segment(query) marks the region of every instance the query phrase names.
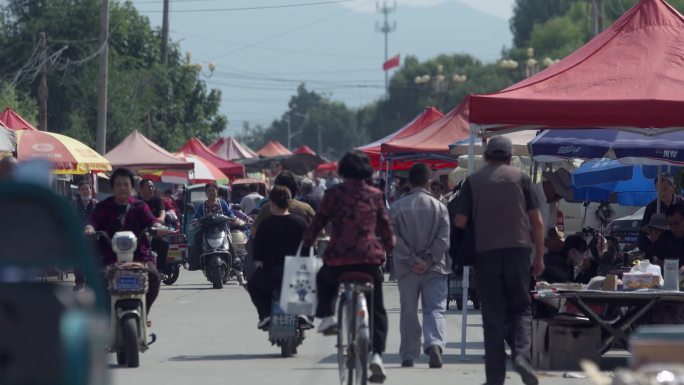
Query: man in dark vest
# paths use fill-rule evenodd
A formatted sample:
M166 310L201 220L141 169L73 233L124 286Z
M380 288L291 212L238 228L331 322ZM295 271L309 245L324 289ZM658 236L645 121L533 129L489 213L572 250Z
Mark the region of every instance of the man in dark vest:
M79 196L72 201L72 204L80 221L82 226L88 223L89 218L94 208L98 202L92 195L92 190L90 185L87 181L83 181L78 184ZM74 290L79 290L83 288L85 283L85 278L82 272L78 271L74 271L75 279L75 285Z
M487 165L467 178L461 189L459 207L454 221L456 227L464 231L468 222L472 220L475 242L474 265L479 296L481 300L484 330L486 383L491 385L504 383L506 376L506 358L504 341L507 333L512 352L514 370L520 374L525 385L537 385L538 380L530 362L531 334L531 298L529 292L531 271L536 277L544 271L544 241L543 222L539 207L540 202L532 190L530 178L519 169L510 166L513 153L511 140L502 136L495 136L488 141L484 155ZM534 246L532 263L530 256Z

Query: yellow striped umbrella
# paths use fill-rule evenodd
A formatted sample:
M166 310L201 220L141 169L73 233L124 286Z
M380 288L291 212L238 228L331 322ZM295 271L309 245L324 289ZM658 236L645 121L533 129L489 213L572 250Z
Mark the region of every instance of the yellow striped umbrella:
M92 149L81 142L70 137L52 132L19 130L15 132L17 145L17 157L20 162L33 159L43 159L53 163L53 174L86 174L92 171L112 171L111 163L105 158Z

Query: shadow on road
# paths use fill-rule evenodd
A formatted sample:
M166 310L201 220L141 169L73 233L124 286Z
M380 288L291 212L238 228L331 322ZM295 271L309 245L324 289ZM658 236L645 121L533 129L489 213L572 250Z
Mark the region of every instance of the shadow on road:
M482 341L475 341L471 342L466 342L465 347L467 349L473 349L484 350L484 342ZM445 345L447 349L453 349L460 350L461 348L461 343L459 342L449 342Z
M192 287L174 286L170 286L162 287L162 290L169 290L176 291L181 290L190 291L194 291L215 290L220 290L218 289L213 289L211 286L207 285L203 285L206 287Z
M169 361L183 362L202 361L239 361L246 360L244 361L252 360L281 358L280 354L229 354L225 355L208 355L186 356L178 356L170 358Z
M445 363L455 364L462 363L483 363L483 354L466 354L462 362L460 354L444 354L443 359ZM400 366L402 360L399 354L395 353L384 353L382 357L384 364L390 366ZM332 354L325 357L318 362L320 364L337 364L337 354ZM427 365L428 361L428 357L425 355L421 355L421 357L416 360L416 364L421 364L423 363ZM477 349L474 346L473 349Z

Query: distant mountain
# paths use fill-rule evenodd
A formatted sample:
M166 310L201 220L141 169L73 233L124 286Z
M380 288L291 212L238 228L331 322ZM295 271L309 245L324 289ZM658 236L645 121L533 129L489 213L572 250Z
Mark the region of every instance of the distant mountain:
M192 52L193 61L203 62L216 61L217 71L206 83L223 91L223 110L231 122L231 130L239 129L243 121L267 125L286 111L288 102L299 82L306 82L308 88L316 90L353 107L361 106L383 95L384 77L381 67L384 57L384 37L375 28L382 20L381 14L356 12L338 5L240 12L171 13L171 38L181 42L181 48ZM450 0L443 4L430 7L400 6L389 18L390 22L397 22L397 29L389 36L389 56L396 54L417 56L422 61L444 53L469 53L485 62L492 62L499 58L502 47L511 45L512 36L509 30L508 21L474 9L455 0ZM224 1L171 4L174 10L216 8L227 7ZM160 13L144 13L151 17L153 25L160 25ZM138 9L151 10L150 4L139 1ZM263 3L251 0L244 4L257 5ZM245 44L255 46L244 49ZM231 2L231 6L243 5Z

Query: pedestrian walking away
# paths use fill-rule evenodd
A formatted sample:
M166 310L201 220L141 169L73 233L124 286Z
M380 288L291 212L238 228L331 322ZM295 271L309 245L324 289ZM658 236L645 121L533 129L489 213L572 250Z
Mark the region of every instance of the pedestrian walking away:
M401 337L400 352L403 367L412 367L415 359L421 355L421 326L418 319L418 300L422 303L423 325L422 331L424 352L429 355L429 367L438 368L443 366L442 353L446 345L445 320L447 297L447 278L450 271L451 262L448 254L450 229L448 211L445 205L427 190L431 172L425 164L417 163L409 170L409 183L412 190L393 204L391 212L392 223L397 241L393 254L393 265L397 279L400 296L400 333Z
M485 346L485 368L487 384L503 384L506 376L506 357L504 341L507 333L512 352L513 367L521 376L525 385L536 385L539 381L530 363L531 325L530 269L536 277L543 272L544 232L539 199L532 192L530 178L520 170L509 165L513 154L511 139L501 136L496 136L488 141L484 154L487 165L467 178L461 189L461 198L455 220L455 226L464 232L468 221L473 221L475 238L475 252L474 263L478 293L481 299ZM532 265L530 265L531 233L533 238L534 250Z

